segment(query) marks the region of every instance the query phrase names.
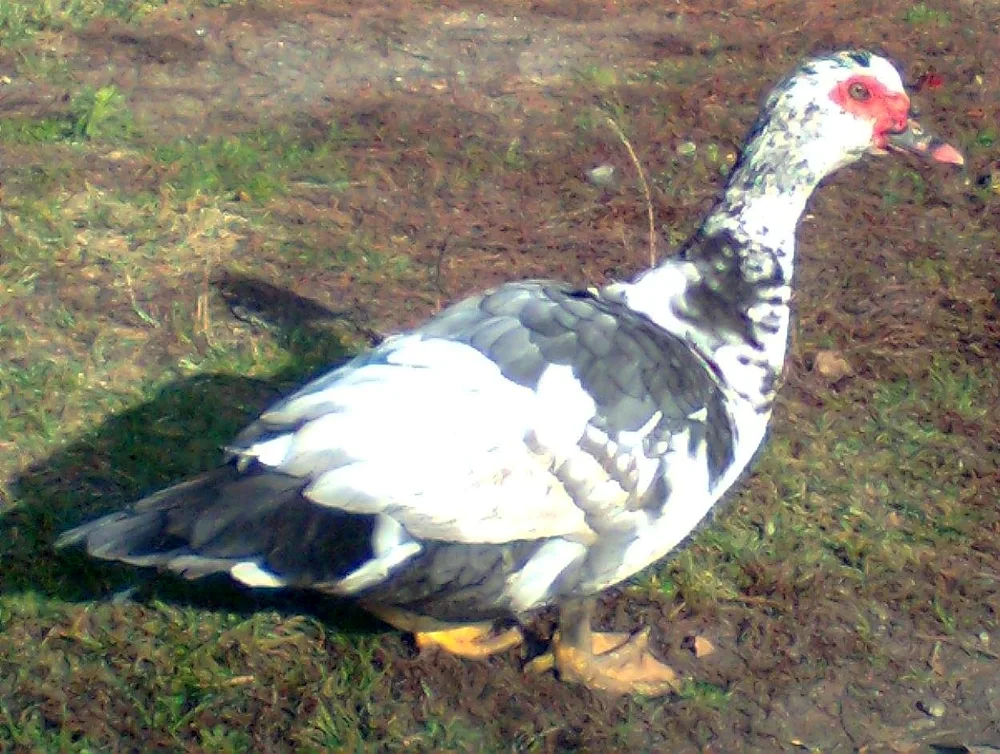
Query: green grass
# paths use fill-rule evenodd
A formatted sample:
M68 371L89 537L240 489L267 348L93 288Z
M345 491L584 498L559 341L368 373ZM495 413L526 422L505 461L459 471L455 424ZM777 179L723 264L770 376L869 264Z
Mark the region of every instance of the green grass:
M37 0L6 0L0 7L0 37L7 45L24 44L40 34L78 31L94 20L109 19L131 24L139 23L151 14L167 5L166 0ZM185 0L179 6L188 11L204 7L213 8L241 4L241 0Z
M914 5L905 11L904 20L909 24L920 25L947 26L951 21L951 15L946 11L933 7L927 3L921 2Z
M245 200L266 201L294 180L307 180L316 185L334 190L344 189L347 184L347 168L337 148L345 142L345 138L336 128L332 128L327 138L309 144L285 129L253 131L234 137L222 137L203 142L180 141L156 147L153 153L155 159L165 171L165 182L176 194L178 199L187 199L198 194L241 198Z
M679 698L685 701L704 706L710 709L720 711L727 707L730 697L730 693L719 687L703 681L688 681L682 688L678 694Z
M613 68L604 66L592 65L581 69L577 74L581 82L592 87L597 90L608 90L613 89L619 84L619 73Z
M59 32L78 29L90 21L103 16L108 16L130 22L139 20L152 10L163 5L163 0L42 0L35 2L20 0L6 0L0 8L0 35L8 44L27 41L41 32Z
M259 265L333 268L374 284L419 277L409 257L367 232L276 224L270 217L302 196L334 198L348 187L350 172L344 154L367 136L348 122L320 132L279 125L234 134L165 141L136 127L126 95L114 87L78 90L58 115L0 118L0 140L10 151L5 163L3 224L0 228L0 339L6 354L0 369L0 425L5 437L0 490L0 537L4 542L0 583L0 657L23 659L0 670L0 747L52 751L102 751L112 738L146 748L197 746L215 751L244 751L254 746L252 689L294 686L302 717L295 744L305 751L365 750L374 735L359 720L380 715L357 701L384 679L373 658L378 634L347 639L288 614L253 610L253 602L230 588L165 589L174 601L106 602L80 608L73 601L135 585L137 573L51 552L52 538L66 526L218 461L220 449L265 402L358 348L357 332L300 321L272 331L241 325L213 300L210 280L219 270L256 272ZM27 41L35 31L73 29L94 17L85 5L3 8L8 40ZM434 720L423 723L426 750L463 738L462 724ZM91 173L92 160L110 159L127 175L155 173L157 181L108 185L102 169ZM43 59L23 47L21 74L47 77L62 69L30 62ZM250 234L262 239L251 253L234 253L236 240ZM85 714L66 711L93 697L96 708ZM340 238L337 249L323 248L332 236Z
M22 117L0 119L0 142L16 145L35 145L96 139L114 140L127 138L133 135L134 127L123 96L113 85L95 89L84 88L73 98L67 111L63 115L39 119Z

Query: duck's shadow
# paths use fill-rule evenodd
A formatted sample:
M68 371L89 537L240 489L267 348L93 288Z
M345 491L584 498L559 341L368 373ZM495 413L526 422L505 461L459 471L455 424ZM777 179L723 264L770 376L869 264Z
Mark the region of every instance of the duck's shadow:
M134 600L160 599L173 603L246 615L266 608L294 614L310 614L346 633L377 631L382 625L348 602L292 591L250 591L222 577L193 582L153 571L95 561L76 549L56 550L53 543L61 532L88 519L122 508L142 496L217 464L221 459L220 448L267 405L320 370L346 361L351 355L327 325L346 316L372 340L378 338L357 321L360 314L333 312L316 303L253 278L225 276L215 283L235 315L273 333L294 354L294 366L265 380L223 374L203 375L165 385L151 401L115 415L59 451L19 473L12 482L13 500L0 509L0 594L35 593L67 601L91 601L129 592Z

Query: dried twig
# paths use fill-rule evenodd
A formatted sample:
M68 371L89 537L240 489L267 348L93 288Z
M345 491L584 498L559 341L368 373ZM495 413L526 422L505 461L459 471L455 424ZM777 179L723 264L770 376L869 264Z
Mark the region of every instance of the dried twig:
M647 210L649 237L649 264L651 268L656 266L656 242L654 216L651 195L651 191L642 166L633 147L621 128L612 117L606 116L607 122L617 135L629 154L637 170L641 186L645 197Z
M141 308L137 300L134 289L133 282L129 274L125 272L125 278L126 288L133 311L141 321L150 326L156 328L160 328L160 322L151 315Z
M931 635L923 633L915 633L916 637L923 640L938 642L959 648L971 655L978 654L994 659L1000 659L1000 654L980 646L976 646L970 642L958 639L945 635Z
M448 250L449 243L453 235L453 231L450 229L439 245L439 252L436 260L433 283L438 292L446 296L448 295L442 284L442 270L445 257Z

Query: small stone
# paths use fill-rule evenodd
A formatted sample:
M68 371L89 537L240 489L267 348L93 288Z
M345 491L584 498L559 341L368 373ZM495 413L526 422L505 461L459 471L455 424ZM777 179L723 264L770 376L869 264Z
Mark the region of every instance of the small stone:
M837 351L827 350L817 352L814 361L814 370L831 382L835 382L842 378L853 374L853 369L845 357Z
M924 713L933 718L940 718L944 716L946 709L945 705L938 700L932 699L930 700L922 701L918 702L917 707Z
M907 730L912 733L925 733L930 730L936 728L937 724L935 720L925 717L913 721L907 726Z
M615 166L605 163L587 171L587 178L593 184L598 186L605 187L613 183L615 175Z
M978 640L984 647L988 647L990 643L990 637L989 633L985 631L981 631L978 635Z
M695 636L693 640L693 650L696 658L700 659L709 656L715 652L715 645L709 640L702 636Z

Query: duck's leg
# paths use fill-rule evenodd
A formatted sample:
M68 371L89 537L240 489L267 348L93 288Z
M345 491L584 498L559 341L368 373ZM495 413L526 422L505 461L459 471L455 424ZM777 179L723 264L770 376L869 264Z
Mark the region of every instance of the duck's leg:
M650 628L645 628L632 634L612 632L594 632L591 627L591 619L597 598L592 597L562 605L560 619L560 627L553 636L550 652L529 664L529 669L541 671L554 666L562 678L585 685L593 689L614 694L639 694L649 696L658 696L677 690L679 683L678 675L668 666L656 659L649 648Z
M434 647L464 658L473 659L482 659L520 645L525 640L519 626L513 626L498 631L494 622L462 624L450 624L395 608L365 604L365 608L382 620L399 629L413 634L417 646L421 651Z

